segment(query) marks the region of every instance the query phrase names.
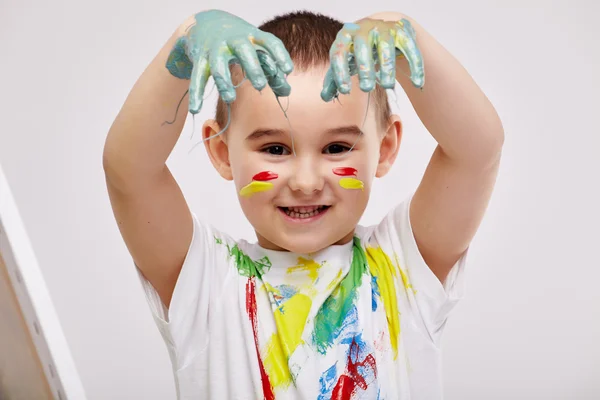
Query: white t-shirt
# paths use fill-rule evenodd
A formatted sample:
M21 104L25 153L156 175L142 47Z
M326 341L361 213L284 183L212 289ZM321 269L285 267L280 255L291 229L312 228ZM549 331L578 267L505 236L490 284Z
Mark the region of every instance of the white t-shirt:
M409 221L409 199L394 209L377 226L356 228L354 241L347 244L330 246L314 254L306 255L264 249L257 244L234 240L199 221L194 213L193 239L176 284L169 311L163 304L150 283L139 274L156 323L167 345L172 363L179 399L351 399L426 400L442 398L440 339L448 314L463 294L465 255L453 268L443 286L430 270L419 253Z

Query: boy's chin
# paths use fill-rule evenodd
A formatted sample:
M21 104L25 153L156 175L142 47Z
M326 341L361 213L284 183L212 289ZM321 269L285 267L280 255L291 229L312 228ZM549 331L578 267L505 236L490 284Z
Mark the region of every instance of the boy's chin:
M295 235L292 237L283 237L281 236L275 237L271 240L264 236L257 232L257 235L259 244L264 248L301 254L309 254L318 252L332 245L347 243L354 236L351 234L343 236L338 235L333 237L330 235L323 235L313 232L306 232L305 234Z

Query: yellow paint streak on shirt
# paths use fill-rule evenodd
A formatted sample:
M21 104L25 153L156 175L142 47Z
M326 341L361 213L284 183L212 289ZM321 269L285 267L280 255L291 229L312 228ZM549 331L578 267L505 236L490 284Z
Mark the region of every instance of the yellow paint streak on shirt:
M395 255L396 265L397 263L397 268L400 274L405 290L407 291L412 288L413 294L417 292L413 287L408 278L408 277L401 267L400 263L398 259L397 255Z
M298 265L288 268L287 274L291 274L297 271L301 271L305 270L308 271L308 276L314 284L318 276L319 269L321 265L311 259L306 259L302 257L298 257Z
M326 290L329 292L335 288L340 282L342 278L342 269L340 269L337 274L335 278L331 281Z
M267 292L267 293L271 293L275 295L281 296L281 293L279 289L274 287L267 282L264 282L264 287Z
M381 298L383 302L387 320L394 361L398 355L398 343L400 332L398 301L394 277L396 274L396 269L391 260L380 247L378 248L367 247L366 251L368 264L371 275L375 277L377 282Z
M273 188L273 184L269 182L257 181L253 181L242 188L239 193L241 197L248 197L255 193L267 191Z
M349 189L364 189L364 185L363 182L355 178L341 178L339 182L339 184L342 188Z
M297 293L275 310L274 315L277 328L277 332L272 335L266 347L266 355L264 358L264 365L270 381L274 388L283 387L288 387L292 381L291 375L289 369L288 360L291 355L302 342L302 335L312 303L311 298L305 294Z

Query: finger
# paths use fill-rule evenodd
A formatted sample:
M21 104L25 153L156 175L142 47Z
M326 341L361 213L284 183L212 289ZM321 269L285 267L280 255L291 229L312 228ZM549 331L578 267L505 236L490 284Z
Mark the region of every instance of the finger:
M291 92L291 88L282 70L278 68L277 64L270 54L262 50L258 50L257 55L266 77L269 85L273 91L277 96L284 97L288 96Z
M343 30L338 33L338 34L330 49L330 62L334 80L340 92L346 94L350 92L351 84L348 60L348 55L352 41L352 37L350 33Z
M328 102L335 98L338 93L338 88L335 82L332 69L330 67L327 72L324 79L322 92L321 93L321 98L326 102Z
M210 75L210 71L208 62L205 56L199 56L194 65L192 70L190 87L189 92L189 109L190 113L195 114L199 113L203 103L204 93L207 81Z
M227 103L230 103L234 101L236 97L236 93L235 88L232 82L231 72L229 66L233 56L229 48L223 45L222 47L215 49L211 52L210 63L210 70L222 100Z
M279 68L286 74L290 74L293 70L294 65L290 55L289 54L282 41L271 33L265 32L258 30L255 34L253 38L254 43L263 47L269 52Z
M417 45L416 36L414 29L408 20L404 19L396 24L396 28L393 32L395 47L404 55L408 62L411 72L411 80L414 86L421 88L424 84L424 71L422 55Z
M239 61L247 77L255 88L259 90L263 89L266 85L267 81L257 56L255 48L249 40L245 38L233 39L235 40L228 41L228 45L234 55Z
M370 47L368 39L360 35L354 36L354 59L357 66L360 89L365 92L369 92L374 88L376 83L373 57L372 44Z
M395 86L395 52L394 39L391 34L386 33L380 35L379 39L377 42L377 50L379 66L379 77L380 85L386 89L393 89Z

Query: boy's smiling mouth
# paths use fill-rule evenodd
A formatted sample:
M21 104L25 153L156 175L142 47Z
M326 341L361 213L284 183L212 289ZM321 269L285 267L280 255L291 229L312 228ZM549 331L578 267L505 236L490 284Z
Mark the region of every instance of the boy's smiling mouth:
M308 206L302 206L280 207L277 208L289 219L296 221L302 220L308 222L322 216L331 206L325 205L312 205Z

